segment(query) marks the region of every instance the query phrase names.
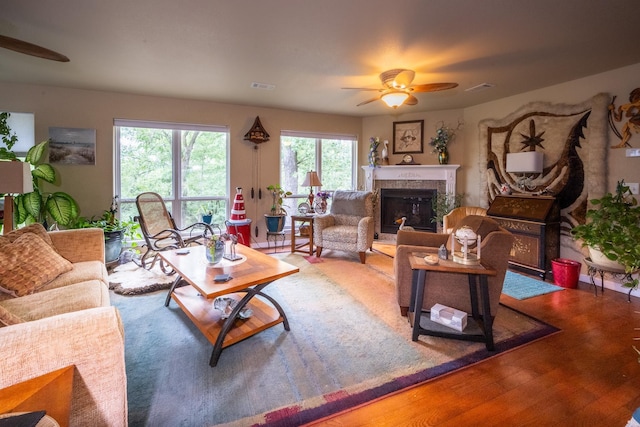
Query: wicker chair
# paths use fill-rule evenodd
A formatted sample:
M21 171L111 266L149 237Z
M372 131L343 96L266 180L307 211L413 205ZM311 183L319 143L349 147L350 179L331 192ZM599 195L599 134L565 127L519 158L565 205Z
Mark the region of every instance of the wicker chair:
M177 227L161 196L153 192L145 192L137 196L136 203L139 215L134 218L140 225L146 244L147 251L135 261L145 269L151 269L157 260L159 252L166 250L182 248L194 244L201 244L203 237L213 235L215 226L200 222L193 224L181 229ZM161 270L167 274L173 274L174 270L168 270L160 259Z
M442 233L446 234L450 234L460 221L464 218L470 215L475 215L486 216L487 209L479 207L471 206L462 206L454 209L446 215L443 216L443 222Z
M344 251L354 251L359 253L361 263L365 264L366 258L365 252L372 247L374 235L373 200L373 193L358 191L336 191L333 195L330 214L320 215L315 218L313 227L314 237L314 243L316 247L316 256L320 258L323 248Z

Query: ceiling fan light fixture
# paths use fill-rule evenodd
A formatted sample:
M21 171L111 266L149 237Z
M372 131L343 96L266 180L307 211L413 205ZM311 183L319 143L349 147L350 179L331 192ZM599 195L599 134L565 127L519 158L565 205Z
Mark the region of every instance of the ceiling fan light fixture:
M381 98L389 107L396 108L401 105L406 101L409 96L409 94L405 92L398 91L396 92L390 92L382 95Z

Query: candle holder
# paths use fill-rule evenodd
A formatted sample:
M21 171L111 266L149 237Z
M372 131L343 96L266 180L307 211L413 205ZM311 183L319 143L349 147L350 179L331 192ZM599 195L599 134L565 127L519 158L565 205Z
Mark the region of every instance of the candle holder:
M479 265L481 258L481 236L476 234L469 226L463 226L457 230L452 234L451 249L453 261L464 265ZM458 241L461 246L461 251L454 251L454 239ZM471 248L475 245L477 249L476 253L471 253Z

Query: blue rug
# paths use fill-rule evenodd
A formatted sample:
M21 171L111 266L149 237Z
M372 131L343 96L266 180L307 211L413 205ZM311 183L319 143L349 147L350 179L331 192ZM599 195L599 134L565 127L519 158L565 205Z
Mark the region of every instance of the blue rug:
M483 360L553 333L559 330L501 304L494 326L496 352L487 351L484 344L421 336L419 342L411 342L411 330L406 319L400 316L395 296L391 258L380 254L368 254L366 265L360 264L357 258L334 257L329 252L320 263L310 264L302 256L279 253L276 257L300 267L300 273L279 280L264 290L279 302L289 317L291 330L287 333L280 324L225 349L215 369L208 366L212 346L173 301L169 308L163 306L166 290L131 297L111 293L112 303L119 309L124 323L129 413L129 426L215 426L236 427L255 426L281 427L301 425Z
M529 277L511 271L507 271L502 292L503 293L516 299L521 300L558 291L564 290L564 288Z

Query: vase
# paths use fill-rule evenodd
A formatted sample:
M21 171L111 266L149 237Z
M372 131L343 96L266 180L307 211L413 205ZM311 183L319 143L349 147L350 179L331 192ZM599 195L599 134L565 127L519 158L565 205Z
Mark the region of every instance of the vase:
M439 164L444 165L448 164L449 159L448 152L446 149L442 151L439 151L438 154L438 158Z
M316 201L315 209L315 213L318 214L322 214L326 213L327 209L327 200L325 199L320 199Z
M205 253L207 261L210 265L214 265L220 262L224 254L225 248L225 243L221 240L217 240L214 245L210 247L206 247Z

